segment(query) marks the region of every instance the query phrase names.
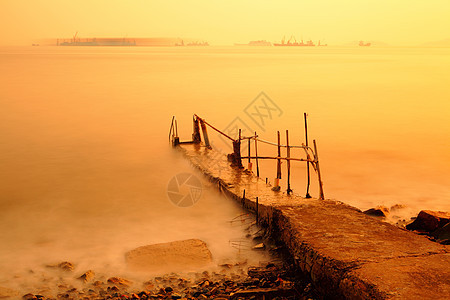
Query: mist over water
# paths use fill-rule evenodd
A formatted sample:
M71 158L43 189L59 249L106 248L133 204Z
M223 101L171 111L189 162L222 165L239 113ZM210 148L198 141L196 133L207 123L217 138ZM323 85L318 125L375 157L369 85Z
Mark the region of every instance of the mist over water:
M193 207L183 208L172 205L167 196L167 184L172 177L181 172L195 172L183 158L168 146L168 131L172 115L177 115L181 140L189 140L192 132L192 114L197 113L219 128L226 128L237 116L266 140L276 141L276 131L289 129L291 144L304 143L303 112L309 113L310 139L317 139L326 196L365 209L378 205L406 204L405 216L412 216L422 209L450 211L450 124L450 89L448 85L450 58L447 49L395 48L339 48L327 47L312 49L242 48L167 48L26 47L22 48L0 48L0 229L0 286L18 272L22 276L15 284L28 284L23 274L30 269L36 270L47 264L68 260L75 263L80 274L89 269L113 275L126 271L123 258L125 252L139 246L182 239L201 238L207 243L217 261L224 258L240 259L228 241L244 236L244 230L227 222L242 212L236 204L220 195L205 180L202 198ZM270 119L260 128L243 111L262 90L279 106L283 113ZM303 195L305 190L305 165L293 164L292 184L295 193ZM271 180L276 176L275 162L262 164L261 177ZM312 196L318 196L315 178L312 187ZM219 142L218 146L229 152L227 146ZM272 151L261 146L260 151Z

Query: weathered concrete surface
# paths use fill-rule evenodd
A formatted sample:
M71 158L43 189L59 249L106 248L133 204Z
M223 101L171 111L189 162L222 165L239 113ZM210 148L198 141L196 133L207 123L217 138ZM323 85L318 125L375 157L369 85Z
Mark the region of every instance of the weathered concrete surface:
M154 272L163 269L168 269L172 271L183 270L205 266L209 264L212 260L212 255L204 241L196 239L185 240L142 246L127 252L125 256L128 267L134 271L149 272Z
M327 297L353 299L450 299L450 248L430 241L426 238L404 230L366 215L354 208L337 201L327 200L307 199L294 195L288 195L273 191L263 181L247 171L231 167L224 154L195 145L179 145L184 155L225 193L240 202L247 208L256 210L256 197L260 197L258 209L260 221L269 227L286 246L293 257L298 268L310 276L317 288ZM244 188L246 197L242 199Z

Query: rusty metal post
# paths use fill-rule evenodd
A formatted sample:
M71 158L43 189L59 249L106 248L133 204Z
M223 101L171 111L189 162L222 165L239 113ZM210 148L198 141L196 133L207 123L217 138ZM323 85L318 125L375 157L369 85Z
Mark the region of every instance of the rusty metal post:
M257 144L257 135L255 130L255 149L256 165L257 173L257 177L259 177L259 166L258 159Z
M318 175L319 187L320 195L319 199L320 199L324 200L323 183L321 177L320 169L319 164L319 160L318 153L317 149L316 142L317 141L313 140L315 154L316 166Z
M211 147L208 136L207 131L206 124L202 121L200 121L203 134L205 145L207 148L211 148Z
M286 137L287 157L287 175L288 173L287 182L287 194L289 195L292 191L290 187L290 154L289 139L288 130L286 130Z
M200 127L198 117L197 119L194 115L193 120L193 130L192 139L194 144L198 144L201 142Z

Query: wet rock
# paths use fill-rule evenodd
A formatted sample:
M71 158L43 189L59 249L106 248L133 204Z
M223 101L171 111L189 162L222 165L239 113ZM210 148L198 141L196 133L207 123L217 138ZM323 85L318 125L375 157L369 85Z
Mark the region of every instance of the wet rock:
M90 270L89 270L83 274L79 277L77 278L85 282L91 281L94 277L95 275L94 271Z
M128 287L131 285L131 281L118 277L112 277L107 280L107 282L110 284L117 285L121 286Z
M363 212L364 214L376 217L387 217L389 214L389 208L388 208L384 206L377 206L376 208L372 208Z
M29 293L24 295L23 294L22 299L26 300L37 299L33 294Z
M183 270L187 268L204 266L208 264L212 261L212 257L211 253L207 247L205 242L197 239L191 239L179 241L143 246L130 251L125 255L126 261L130 269L138 271L150 271L161 268L176 270Z
M406 225L407 230L414 230L425 233L430 233L430 234L450 222L450 213L436 211L423 210L419 214L415 220L410 224Z
M437 241L442 243L445 244L449 244L448 241L450 241L450 223L447 223L447 224L433 232L433 236Z
M392 212L401 210L407 208L407 206L402 204L396 204L392 206L391 205L390 211L392 211Z
M260 243L254 246L253 247L252 249L257 250L263 250L265 249L265 245L264 243Z
M72 271L74 270L74 266L73 263L66 261L53 265L47 265L48 268L56 268L60 269L64 271Z
M173 293L171 296L172 299L180 299L183 297L181 295L177 293Z
M92 283L92 285L96 287L100 287L104 285L104 282L98 280Z

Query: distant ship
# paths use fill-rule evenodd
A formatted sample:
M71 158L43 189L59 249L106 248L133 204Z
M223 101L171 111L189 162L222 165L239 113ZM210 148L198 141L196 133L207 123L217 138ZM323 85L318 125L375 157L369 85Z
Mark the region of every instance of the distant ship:
M235 44L235 46L271 46L273 45L269 42L264 40L258 40L256 41L251 41L247 44Z
M136 46L136 41L124 38L90 38L82 39L77 37L78 31L73 37L73 38L68 41L63 39L64 40L57 39L57 46Z
M362 41L360 41L359 44L359 46L366 47L371 46L371 43L370 42L366 43L365 43Z
M175 46L209 46L209 43L205 41L203 42L199 42L197 41L185 44L183 39L182 41L181 39L181 43L175 43Z
M324 47L322 46L329 46L326 44L321 44L321 42L319 39L318 44L317 46L322 47L320 46Z
M284 36L281 42L282 43L274 43L274 46L315 46L315 45L312 40L310 40L305 43L304 43L302 39L300 43L296 41L295 37L291 37L286 43ZM292 43L292 38L295 41L293 42Z

